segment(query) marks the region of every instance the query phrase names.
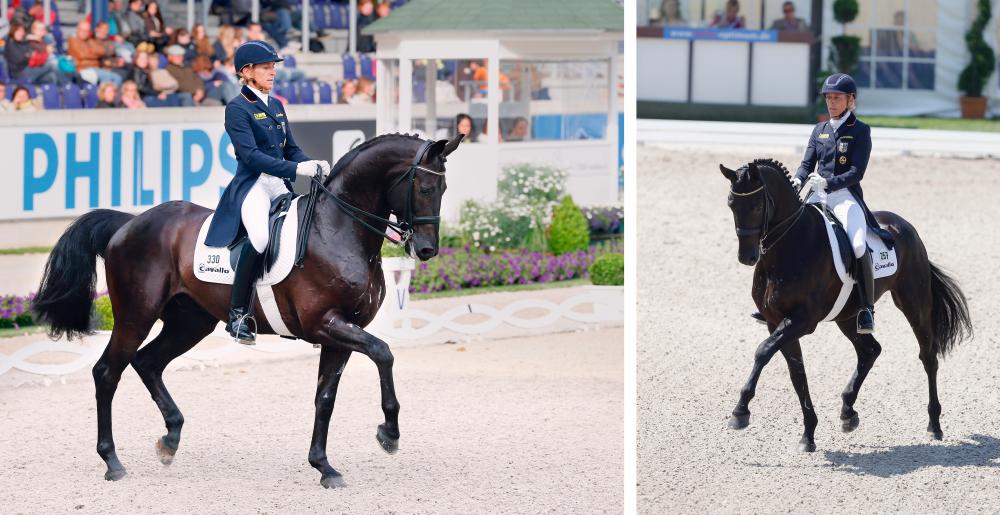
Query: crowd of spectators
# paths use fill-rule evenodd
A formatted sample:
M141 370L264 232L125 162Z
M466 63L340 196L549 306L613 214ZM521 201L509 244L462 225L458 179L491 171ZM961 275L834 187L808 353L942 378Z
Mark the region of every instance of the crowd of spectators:
M651 9L649 14L650 24L655 26L684 27L698 25L721 29L748 29L745 17L740 12L740 5L739 0L726 0L724 8L716 11L703 23L693 22L685 18L680 0L663 0L658 6ZM797 17L795 3L791 1L785 1L782 5L782 16L774 19L769 30L786 31L808 31L810 26L801 18Z
M63 42L42 23L42 2L38 0L27 10L17 0L13 0L8 17L0 21L0 80L9 79L9 83L1 83L3 94L0 110L42 109L41 98L22 100L18 84L98 87L98 107L136 108L174 106L221 105L238 94L240 86L233 65L234 50L246 41L272 39L281 54L293 54L301 47L289 37L290 30L301 30L301 13L292 11L287 0L261 0L260 23L250 21L250 0L213 0L212 9L226 24L220 26L214 39L210 38L204 25L198 23L190 30L169 26L164 20L160 4L155 0L108 0L108 17L94 25L89 15L78 23L72 36ZM341 80L335 101L350 104L367 104L375 101L375 86L371 76ZM358 30L392 11L390 1L359 0ZM293 67L278 67L276 82L294 82L308 79L302 71ZM374 42L369 36L359 36L358 52L374 52ZM57 14L53 8L51 24L58 32Z

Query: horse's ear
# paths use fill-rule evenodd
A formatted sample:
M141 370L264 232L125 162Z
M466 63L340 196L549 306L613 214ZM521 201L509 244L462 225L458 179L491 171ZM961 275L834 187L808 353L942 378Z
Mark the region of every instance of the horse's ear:
M721 164L720 163L719 167L722 174L731 182L735 182L737 179L737 172L728 168Z
M447 142L444 147L442 155L446 157L455 150L456 150L463 139L465 134L460 133L452 140Z

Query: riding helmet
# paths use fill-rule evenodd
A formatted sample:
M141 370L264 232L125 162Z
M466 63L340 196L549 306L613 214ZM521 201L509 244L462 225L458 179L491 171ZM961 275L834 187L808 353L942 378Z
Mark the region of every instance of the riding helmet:
M241 72L244 67L248 65L253 65L271 62L280 62L285 60L279 56L271 45L264 41L259 41L255 40L244 43L236 50L234 60L237 73Z
M832 93L842 93L852 95L857 95L857 88L854 80L850 75L842 73L836 73L829 76L824 82L821 92L821 94Z

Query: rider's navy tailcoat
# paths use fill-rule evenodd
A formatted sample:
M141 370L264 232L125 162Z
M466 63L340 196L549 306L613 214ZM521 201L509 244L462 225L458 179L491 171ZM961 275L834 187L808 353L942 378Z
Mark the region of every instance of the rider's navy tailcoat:
M856 118L852 111L836 132L828 121L818 123L813 130L801 164L795 175L804 184L808 176L816 168L818 174L827 180L827 192L848 188L864 211L868 226L888 243L892 244L892 236L886 231L880 228L864 201L860 182L867 168L872 146L870 127Z
M241 207L244 199L260 175L264 173L285 179L289 189L296 176L297 163L311 160L294 141L284 108L280 101L271 97L266 105L245 85L239 94L226 105L225 128L232 142L238 165L235 175L222 194L206 238L206 245L220 247L230 245L237 235L241 224Z

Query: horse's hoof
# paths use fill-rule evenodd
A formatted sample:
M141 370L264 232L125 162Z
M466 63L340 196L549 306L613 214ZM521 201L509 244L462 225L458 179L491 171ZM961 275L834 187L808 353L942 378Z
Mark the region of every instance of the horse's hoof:
M383 425L378 425L377 435L376 435L378 442L385 452L393 455L398 449L398 436L394 437L390 436Z
M335 488L339 488L346 487L347 485L343 478L343 476L338 473L336 474L326 475L322 477L320 482L323 487L328 489Z
M107 481L116 481L120 480L126 476L126 473L125 469L119 469L111 470L109 469L104 476Z
M177 449L173 449L164 443L162 436L157 442L155 446L158 458L163 465L167 466L171 465L174 459Z
M943 439L943 431L939 428L935 428L931 425L928 425L927 431L930 433L932 438L939 441Z
M816 447L815 442L805 437L803 437L799 444L798 448L799 452L816 452Z
M851 417L846 419L842 419L842 431L846 433L851 432L858 428L860 422L859 415L856 413L851 416Z
M738 415L734 414L730 419L728 423L728 426L730 429L739 430L743 429L749 426L750 420L750 414L748 413L744 415Z

